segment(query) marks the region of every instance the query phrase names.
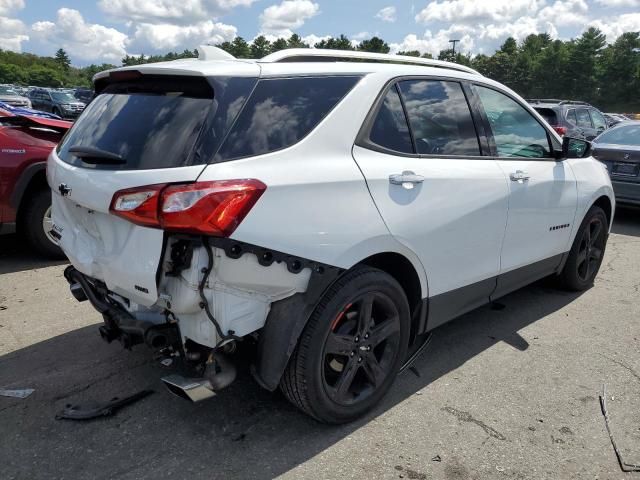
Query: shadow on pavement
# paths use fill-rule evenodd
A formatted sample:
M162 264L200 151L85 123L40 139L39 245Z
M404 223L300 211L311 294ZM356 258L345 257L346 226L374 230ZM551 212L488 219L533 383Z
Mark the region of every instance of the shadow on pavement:
M11 273L38 268L42 268L67 263L67 260L50 260L36 254L20 235L15 234L0 236L0 274Z
M640 207L630 207L617 205L616 209L614 223L612 229L612 233L624 235L640 237Z
M552 290L539 283L501 299L506 308L499 310L483 307L437 329L430 347L414 364L414 371L408 370L397 379L391 392L367 418L345 426L322 426L299 412L278 393L267 392L254 383L246 371L241 372L237 381L212 399L199 404L191 404L166 392L158 379L168 372L150 358L149 351L142 347L128 353L115 344L108 345L100 340L96 326L86 327L8 354L0 358L0 386L4 388L36 388L35 393L23 400L0 397L0 422L3 440L0 455L4 478L202 478L273 478L312 458L369 422L376 422L378 416L500 341L505 341L522 352L530 346L518 331L573 301L578 295ZM145 388L155 388L155 394L118 412L112 417L85 422L55 421L54 414L67 404L91 400L102 401L136 392Z

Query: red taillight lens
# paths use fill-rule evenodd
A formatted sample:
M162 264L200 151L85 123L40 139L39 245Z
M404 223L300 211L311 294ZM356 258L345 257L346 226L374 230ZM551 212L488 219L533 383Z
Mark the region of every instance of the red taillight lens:
M266 185L256 179L241 179L190 183L192 184L155 185L119 191L114 195L110 209L112 213L139 225L162 228L166 230L218 236L228 236L234 231L266 189Z
M159 221L158 216L160 192L167 184L152 185L121 190L115 193L112 199L109 211L116 215L126 219L135 224L150 227L159 227Z
M562 136L566 135L567 131L567 128L562 126L552 126L552 127L558 134Z

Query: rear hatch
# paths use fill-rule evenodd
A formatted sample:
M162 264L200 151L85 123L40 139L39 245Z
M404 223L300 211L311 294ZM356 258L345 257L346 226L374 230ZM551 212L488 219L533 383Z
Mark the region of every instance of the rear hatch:
M115 193L128 188L167 183L186 183L195 181L213 155L255 83L255 77L207 77L191 75L144 75L137 71L125 70L115 72L96 85L97 96L48 159L47 177L53 193L53 215L54 230L62 248L76 268L85 274L105 282L109 289L142 305L151 306L157 299L156 279L163 249L164 235L163 230L137 225L110 213L110 206Z

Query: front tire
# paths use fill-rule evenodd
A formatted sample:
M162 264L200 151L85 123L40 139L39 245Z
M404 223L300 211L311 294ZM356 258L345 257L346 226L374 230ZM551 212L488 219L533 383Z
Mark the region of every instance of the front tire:
M404 291L395 279L384 272L375 268L361 267L347 273L334 284L321 300L302 333L298 345L291 358L281 381L280 388L289 400L303 411L321 422L337 424L351 421L363 415L377 404L391 386L406 355L410 326L410 311Z
M56 243L55 238L48 233L52 229L52 224L50 215L51 209L51 193L49 189L36 192L27 200L29 203L24 208L21 215L22 229L25 237L28 242L35 251L44 256L53 259L60 259L65 258L63 252Z
M583 291L591 287L602 263L608 237L608 221L605 213L599 206L593 206L587 213L579 228L565 265L559 276L560 286L570 291Z

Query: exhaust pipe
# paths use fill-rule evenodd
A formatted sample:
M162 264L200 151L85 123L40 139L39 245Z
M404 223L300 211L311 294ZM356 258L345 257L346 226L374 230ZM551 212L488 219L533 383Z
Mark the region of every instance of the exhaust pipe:
M187 378L176 374L165 377L161 379L165 384L169 391L178 397L190 400L195 403L212 397L216 395L210 381L206 379L199 379Z
M236 368L224 355L216 355L215 360L208 366L207 371L202 378L187 378L177 374L173 374L166 377L161 378L170 392L181 398L188 399L195 403L215 396L216 392L230 385L236 379Z

